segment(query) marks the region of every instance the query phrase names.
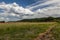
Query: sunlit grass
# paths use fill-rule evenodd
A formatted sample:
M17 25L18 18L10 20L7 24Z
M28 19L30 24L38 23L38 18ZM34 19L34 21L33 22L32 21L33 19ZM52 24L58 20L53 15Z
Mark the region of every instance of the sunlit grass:
M37 38L38 34L44 32L50 27L54 24L56 23L54 22L48 22L44 23L46 22L40 23L35 23L31 22L33 23L25 22L27 23L22 22L20 23L0 23L0 39L3 40L33 40L36 36Z
M54 28L52 32L54 37L55 37L56 40L60 40L60 24L59 22L55 28Z

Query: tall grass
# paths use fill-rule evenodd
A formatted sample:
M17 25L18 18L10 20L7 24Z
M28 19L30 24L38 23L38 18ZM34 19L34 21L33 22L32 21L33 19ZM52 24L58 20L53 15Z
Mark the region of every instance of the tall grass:
M48 28L54 24L55 23L0 23L0 40L32 40L36 37L37 37L39 33L45 32Z
M52 31L52 33L54 36L56 40L60 40L60 23L58 23L56 27L55 25L55 27Z

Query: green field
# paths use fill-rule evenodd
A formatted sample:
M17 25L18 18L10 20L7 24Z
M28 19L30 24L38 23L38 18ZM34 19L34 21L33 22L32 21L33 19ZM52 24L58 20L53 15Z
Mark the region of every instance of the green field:
M56 39L56 40L60 40L60 25L55 22L40 22L42 23L38 22L40 23L36 22L35 23L31 22L24 22L26 23L22 22L21 23L17 22L19 23L0 23L0 40L32 40L38 36L39 34L44 32L50 27L52 27L52 25L57 24L57 25L53 30L52 32L54 36Z
M56 40L60 40L60 24L59 22L55 28L54 28L52 32Z

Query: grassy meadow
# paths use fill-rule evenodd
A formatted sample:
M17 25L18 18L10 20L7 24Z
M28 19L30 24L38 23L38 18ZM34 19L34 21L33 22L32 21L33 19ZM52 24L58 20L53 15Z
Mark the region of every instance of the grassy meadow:
M42 23L38 22L19 22L21 23L17 22L15 23L0 23L0 40L32 40L38 36L38 34L45 32L48 28L53 27L51 26L58 23L55 22L40 22ZM59 24L53 29L52 33L53 31L53 34L56 39L56 40L60 40L60 25Z

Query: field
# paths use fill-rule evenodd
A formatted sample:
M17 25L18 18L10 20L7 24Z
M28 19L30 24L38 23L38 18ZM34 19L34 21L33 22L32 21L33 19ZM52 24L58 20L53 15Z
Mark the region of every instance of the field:
M57 24L52 31L53 35L54 36L56 40L60 40L60 27L59 23L53 22L40 22L42 23L38 22L40 23L36 22L20 22L22 23L16 22L18 23L0 23L0 40L34 40L34 38L36 38L39 34L44 32L51 27L56 24Z

